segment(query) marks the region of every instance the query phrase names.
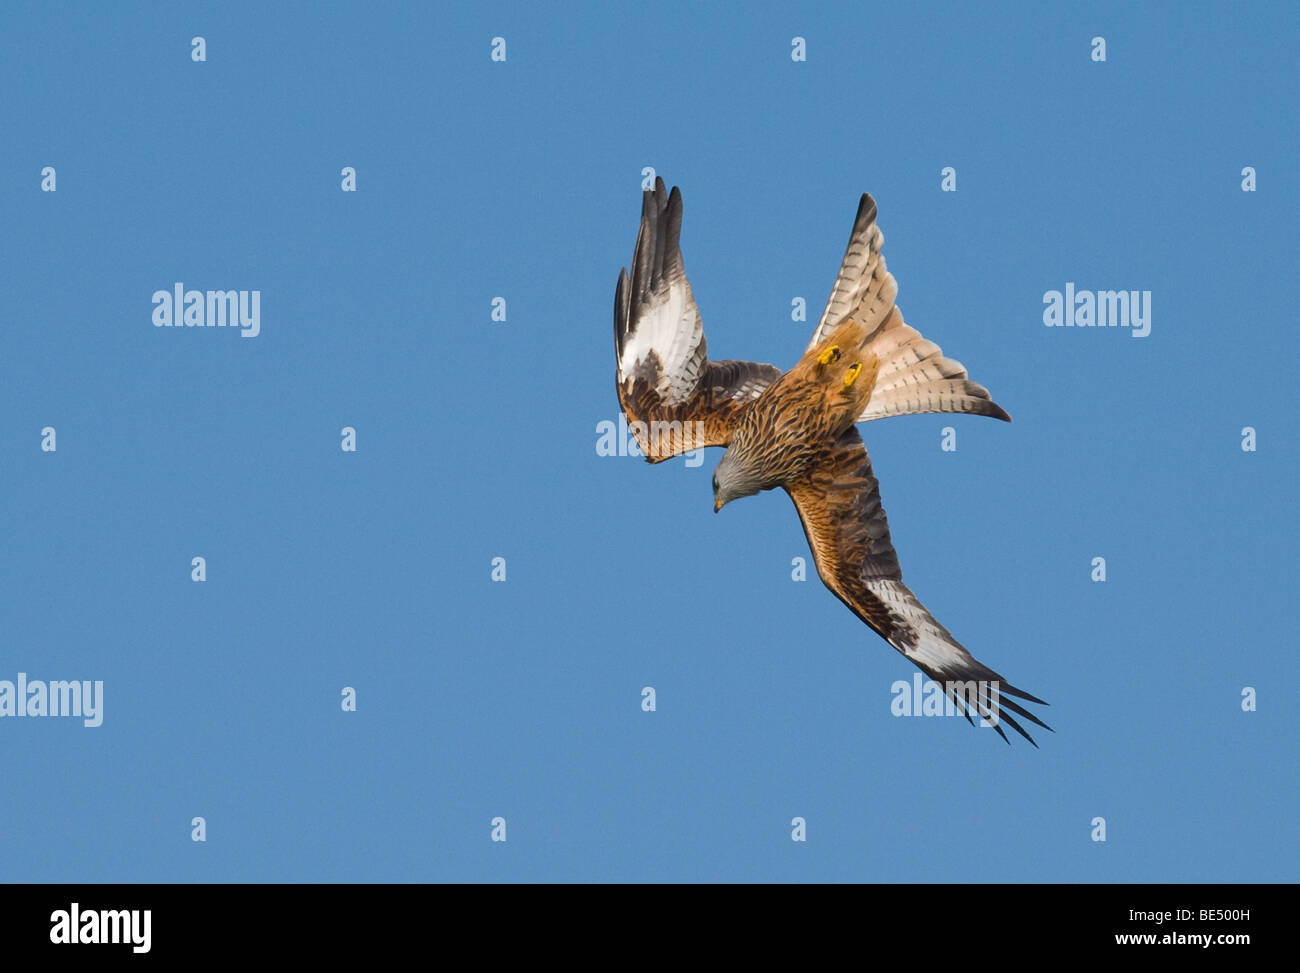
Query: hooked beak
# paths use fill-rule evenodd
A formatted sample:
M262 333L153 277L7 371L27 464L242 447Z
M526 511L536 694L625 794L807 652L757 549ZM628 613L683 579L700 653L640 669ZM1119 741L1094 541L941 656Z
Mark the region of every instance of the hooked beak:
M715 501L714 510L715 514L721 510L724 505L721 499L715 496Z

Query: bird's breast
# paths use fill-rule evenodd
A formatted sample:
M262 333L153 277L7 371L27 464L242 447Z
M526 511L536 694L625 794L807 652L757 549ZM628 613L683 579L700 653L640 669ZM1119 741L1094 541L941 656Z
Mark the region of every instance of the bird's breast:
M825 406L820 384L796 379L789 381L788 375L764 392L745 416L739 434L764 479L780 486L801 476L812 462L827 450L839 435L835 428L839 421Z

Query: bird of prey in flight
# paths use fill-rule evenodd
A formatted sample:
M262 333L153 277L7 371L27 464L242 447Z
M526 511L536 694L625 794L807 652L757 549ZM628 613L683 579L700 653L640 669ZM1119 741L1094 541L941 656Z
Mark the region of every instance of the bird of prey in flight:
M614 330L619 400L643 453L651 464L706 445L727 447L714 473L715 512L733 500L780 486L793 498L822 581L859 618L940 685L969 723L974 710L1007 741L1003 721L1034 744L1015 717L1051 729L1014 699L1045 705L975 659L929 612L904 584L868 455L855 423L896 415L962 412L1010 421L985 388L969 379L964 367L906 324L896 304L897 286L885 263L875 201L863 193L843 261L826 307L801 360L787 372L769 364L707 358L701 318L684 267L679 242L682 220L681 194L657 179L654 189L645 191L631 272L620 271L615 297Z

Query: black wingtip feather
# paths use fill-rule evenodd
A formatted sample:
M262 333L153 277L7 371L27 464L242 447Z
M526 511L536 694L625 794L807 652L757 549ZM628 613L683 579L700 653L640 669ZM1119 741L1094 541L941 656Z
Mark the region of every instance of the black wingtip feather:
M616 359L621 359L629 322L629 304L628 300L630 283L626 268L621 268L616 288L614 310L614 328Z
M1051 728L1035 715L1010 699L1000 699L996 702L1000 711L1004 707L1012 712L1029 720L1042 728L1050 730Z
M1036 697L1003 683L995 674L988 672L999 682L998 699L994 702L987 688L983 689L974 704L960 693L952 693L948 695L959 711L971 725L975 725L969 711L973 704L979 707L982 725L990 725L1008 745L1010 741L1000 725L1006 723L1038 750L1037 743L1010 713L1016 714L1051 732L1055 731L1035 715L1005 696L1012 694L1033 702L1048 705ZM998 720L995 724L988 722L987 715L996 709Z
M995 725L995 729L1000 729L1001 723L1006 722L1021 736L1037 749L1038 746L1030 734L1023 729L1015 719L1004 714L999 714L999 723Z
M1047 706L1051 704L1033 695L1007 683L999 679L999 690L1001 694L1014 696L1018 698L1035 704Z

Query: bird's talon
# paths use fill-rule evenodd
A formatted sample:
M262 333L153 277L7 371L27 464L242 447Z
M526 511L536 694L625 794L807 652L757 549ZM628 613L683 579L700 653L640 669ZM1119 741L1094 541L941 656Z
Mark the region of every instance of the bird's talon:
M855 382L862 368L862 364L859 362L850 366L846 373L843 383L843 390L847 391Z
M830 345L818 358L819 363L823 365L827 365L839 359L840 353L838 345Z

